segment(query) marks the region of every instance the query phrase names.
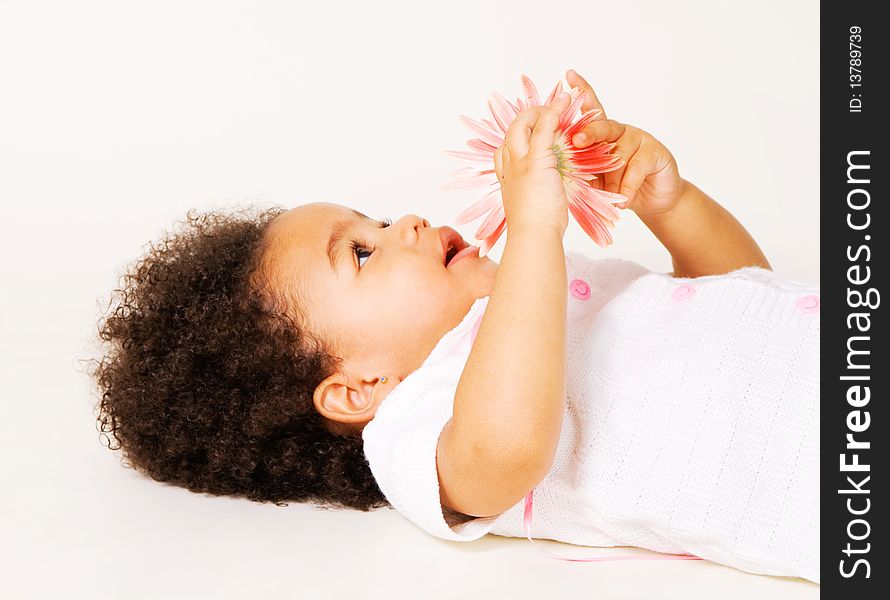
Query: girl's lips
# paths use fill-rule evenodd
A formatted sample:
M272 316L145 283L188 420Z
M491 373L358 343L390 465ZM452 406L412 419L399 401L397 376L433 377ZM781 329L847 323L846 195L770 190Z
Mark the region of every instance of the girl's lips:
M446 268L449 268L455 264L458 261L468 256L474 256L478 257L479 247L473 245L469 245L457 253L448 264Z

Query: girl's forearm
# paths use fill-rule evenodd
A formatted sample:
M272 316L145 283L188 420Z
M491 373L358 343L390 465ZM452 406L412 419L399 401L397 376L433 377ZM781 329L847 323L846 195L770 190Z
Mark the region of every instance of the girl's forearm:
M554 228L509 229L505 248L482 322L456 391L452 423L458 437L473 445L474 453L508 469L519 469L533 477L523 484L532 487L549 469L555 454L562 425L566 387L566 329L567 289L564 251L561 234Z
M743 226L730 213L691 182L686 181L680 202L670 211L653 215L640 215L641 219L671 254L675 277L696 277L724 273L747 266L756 266L772 269L761 249Z

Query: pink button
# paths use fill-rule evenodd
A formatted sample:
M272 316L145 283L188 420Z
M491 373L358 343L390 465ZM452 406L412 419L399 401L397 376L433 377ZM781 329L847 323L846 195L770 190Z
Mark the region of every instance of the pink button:
M820 309L820 297L816 295L803 295L798 301L796 305L797 309L806 314L812 314L818 312Z
M674 289L672 293L672 298L677 301L684 301L690 298L694 295L696 291L694 286L687 284L683 284Z
M588 284L582 279L573 279L569 285L570 290L573 296L581 300L587 300L590 296L590 289Z

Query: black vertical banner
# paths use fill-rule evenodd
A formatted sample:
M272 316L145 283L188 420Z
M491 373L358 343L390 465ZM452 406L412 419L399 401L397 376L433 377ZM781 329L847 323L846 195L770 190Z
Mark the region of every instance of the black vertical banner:
M890 359L886 352L888 341L886 284L890 267L886 244L890 233L888 149L890 145L885 116L888 110L887 53L890 23L877 15L883 2L821 2L821 103L820 107L821 145L821 444L821 584L824 598L884 599L890 586L887 525L888 503L888 467L890 380Z

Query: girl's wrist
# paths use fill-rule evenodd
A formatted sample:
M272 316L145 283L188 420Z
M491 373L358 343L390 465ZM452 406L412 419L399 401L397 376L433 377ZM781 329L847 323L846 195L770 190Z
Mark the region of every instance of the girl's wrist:
M661 210L651 211L640 211L632 209L643 222L647 224L666 219L674 219L677 214L682 212L687 205L693 203L697 190L694 185L684 179L680 178L680 184L673 200L666 202L668 207Z
M761 250L745 228L722 206L691 182L684 182L684 190L680 199L672 209L655 215L641 216L643 222L662 243L671 255L674 268L674 276L693 277L723 273L745 266L761 266L767 269L771 268Z
M537 236L546 236L554 233L561 241L564 238L565 228L558 225L552 224L520 223L522 224L507 225L507 239L509 239L512 232L514 238L528 236L533 238Z

